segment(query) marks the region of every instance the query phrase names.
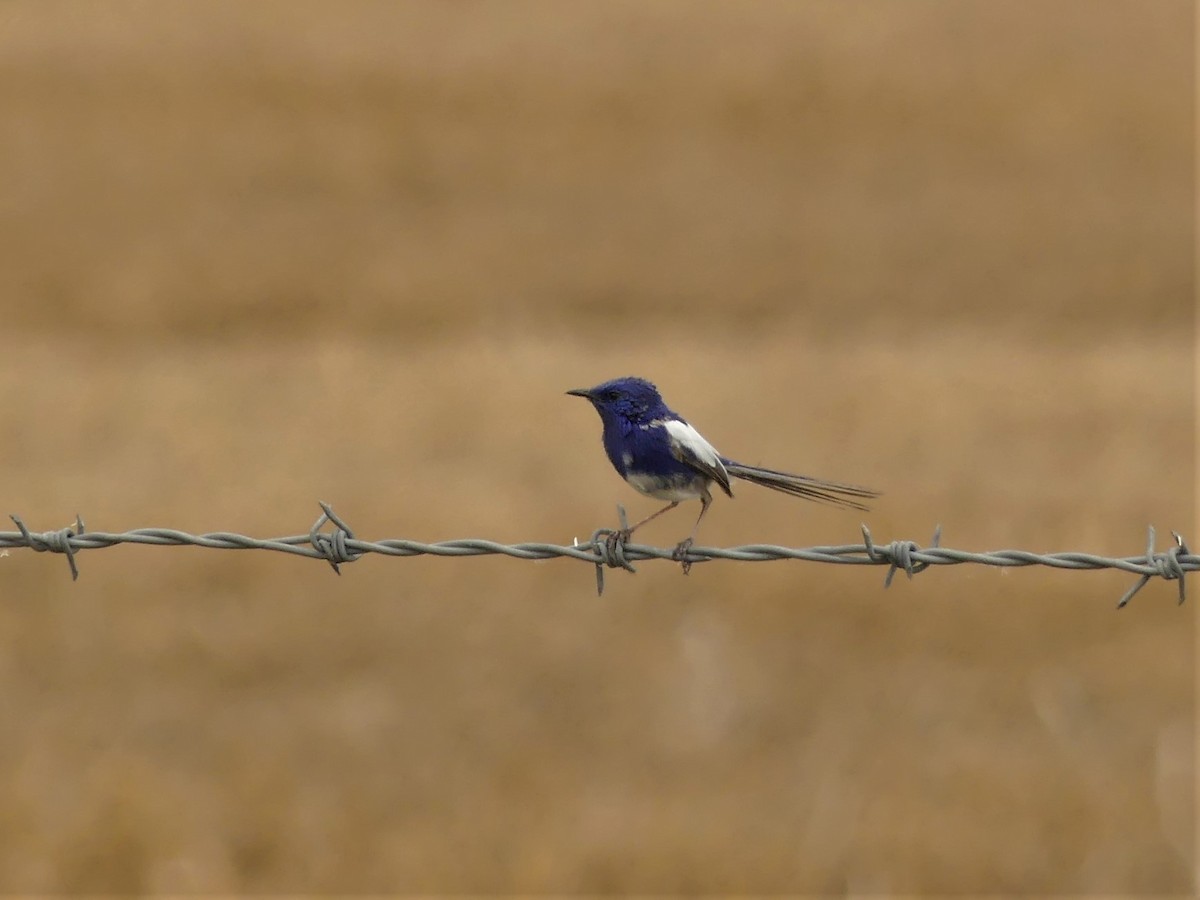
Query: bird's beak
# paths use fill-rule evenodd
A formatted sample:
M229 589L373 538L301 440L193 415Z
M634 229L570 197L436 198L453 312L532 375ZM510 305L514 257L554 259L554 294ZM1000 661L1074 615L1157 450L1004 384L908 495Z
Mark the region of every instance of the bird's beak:
M591 390L587 389L572 389L565 392L568 395L577 396L592 400Z

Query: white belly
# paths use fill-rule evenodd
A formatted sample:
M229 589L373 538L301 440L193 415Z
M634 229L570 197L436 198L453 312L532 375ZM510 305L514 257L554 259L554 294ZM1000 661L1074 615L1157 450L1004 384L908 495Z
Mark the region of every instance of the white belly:
M701 498L708 493L708 479L698 476L687 481L679 480L671 482L642 473L627 473L626 478L627 482L641 493L664 501L677 502Z

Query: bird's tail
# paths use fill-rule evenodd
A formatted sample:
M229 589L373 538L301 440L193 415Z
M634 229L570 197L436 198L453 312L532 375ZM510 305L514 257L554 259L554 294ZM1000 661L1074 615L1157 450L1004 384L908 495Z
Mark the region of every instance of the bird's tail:
M880 493L864 487L814 478L723 460L726 469L729 475L775 490L795 496L863 511L867 511L868 507L858 501L878 497Z

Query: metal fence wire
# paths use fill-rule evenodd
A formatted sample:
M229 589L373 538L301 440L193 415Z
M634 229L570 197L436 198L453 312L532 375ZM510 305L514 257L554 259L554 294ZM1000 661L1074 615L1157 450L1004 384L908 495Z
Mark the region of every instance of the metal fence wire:
M791 560L842 565L887 566L884 587L888 587L897 571L904 571L909 578L932 566L971 564L1004 567L1044 566L1069 570L1115 569L1141 576L1117 602L1120 609L1152 578L1178 581L1178 602L1185 602L1185 573L1200 570L1200 557L1191 553L1180 534L1172 532L1174 544L1161 552L1155 551L1155 528L1149 527L1145 554L1115 558L1080 552L1036 553L1022 550L964 551L940 546L941 526L936 528L928 548L906 539L877 544L865 524L861 526L863 543L799 548L762 544L725 548L691 547L685 553L627 542L625 510L618 506L621 529L598 528L588 540L565 545L532 542L507 545L474 537L429 543L407 539L363 540L355 537L351 528L323 501L322 512L307 534L262 539L229 532L194 534L168 528L141 528L119 533L88 532L79 516L71 526L48 532L31 532L17 515L10 516L18 530L0 533L0 550L21 549L66 554L73 580L78 578L77 552L127 544L159 546L190 546L228 550L267 550L326 560L339 575L341 566L370 553L402 557L429 555L451 557L501 555L530 561L561 557L594 564L598 593L603 594L605 568L635 570L632 562L662 558L681 563L686 571L695 563L716 560L752 562Z

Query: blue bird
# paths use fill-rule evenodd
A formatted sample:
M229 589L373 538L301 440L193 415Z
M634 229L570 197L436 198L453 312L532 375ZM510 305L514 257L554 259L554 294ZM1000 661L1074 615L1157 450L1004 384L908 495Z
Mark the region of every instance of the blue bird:
M603 422L603 443L607 456L618 473L639 492L670 503L619 534L625 540L635 530L687 500L700 499L702 508L689 536L676 547L675 558L684 561L700 523L712 502L711 487L714 483L732 498L731 478L737 478L799 497L864 511L868 509L859 500L879 496L876 490L738 463L720 454L696 429L666 405L654 384L640 378L624 376L587 389L574 389L565 393L589 399Z

